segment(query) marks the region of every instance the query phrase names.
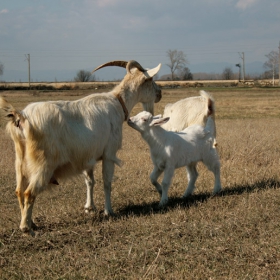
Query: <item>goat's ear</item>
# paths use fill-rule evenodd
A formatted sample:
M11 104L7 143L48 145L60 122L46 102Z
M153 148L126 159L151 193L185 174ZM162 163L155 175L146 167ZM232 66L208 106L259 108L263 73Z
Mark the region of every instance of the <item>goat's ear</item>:
M160 114L152 117L154 118L152 119L158 119L162 117L162 115Z
M158 66L152 69L150 69L144 72L144 74L146 77L146 79L153 78L159 71L161 67L161 62Z
M150 124L150 126L155 126L162 125L169 121L170 118L168 117L164 118L158 118L154 119L154 117L152 121Z

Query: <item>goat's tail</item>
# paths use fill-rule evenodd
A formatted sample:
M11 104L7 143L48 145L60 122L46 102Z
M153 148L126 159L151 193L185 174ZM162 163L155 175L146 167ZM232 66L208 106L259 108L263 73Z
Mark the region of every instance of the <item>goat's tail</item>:
M7 123L8 122L12 122L17 128L20 124L20 120L23 119L24 119L21 113L17 110L9 103L2 97L0 95L0 112L1 120L5 119Z
M8 124L7 127L7 131L8 129L11 133L11 129L14 128L18 129L22 128L22 124L23 124L25 119L21 112L17 110L9 103L2 97L0 95L0 118L2 124L3 120Z
M215 122L212 115L211 115L207 117L207 121L205 127L206 130L210 131L211 134L214 138L215 136Z
M215 102L213 97L208 93L202 90L201 89L200 94L201 96L206 99L207 113L206 129L210 131L212 136L213 136L213 146L215 147L218 145L216 139L216 134L215 115Z
M200 94L201 96L207 100L207 116L211 116L211 114L214 118L215 114L215 102L213 97L208 93L202 90L201 89Z

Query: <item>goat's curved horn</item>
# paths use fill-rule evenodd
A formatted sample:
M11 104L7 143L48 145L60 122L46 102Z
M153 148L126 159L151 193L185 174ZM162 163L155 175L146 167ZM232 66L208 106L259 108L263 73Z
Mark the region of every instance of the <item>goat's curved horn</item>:
M126 67L128 63L127 61L112 61L108 62L99 66L92 71L91 73L92 73L102 68L109 66L116 66L124 68L126 68Z
M136 61L132 60L131 60L129 61L128 62L126 68L129 73L131 69L135 67L140 71L143 72L147 71Z
M136 61L132 60L128 61L111 61L101 65L94 69L91 73L92 73L102 68L109 66L116 66L124 68L126 68L129 73L130 73L130 70L135 67L140 71L143 72L147 71Z

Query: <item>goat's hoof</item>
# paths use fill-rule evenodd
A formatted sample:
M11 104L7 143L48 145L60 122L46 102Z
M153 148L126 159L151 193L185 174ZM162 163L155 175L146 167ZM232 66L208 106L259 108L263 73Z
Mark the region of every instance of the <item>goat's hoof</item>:
M221 193L221 189L212 193L212 197L217 196Z
M186 194L182 196L182 199L185 200L191 197L193 195L191 194Z
M38 227L32 220L31 222L31 229L36 230L38 229Z
M33 230L28 228L29 227L22 227L24 228L20 228L24 236L30 236L35 237L35 234Z
M88 214L93 213L97 210L96 209L93 205L93 207L85 207L85 213Z
M115 216L115 212L114 214L113 210L105 210L104 212L104 216L108 217L112 216Z
M167 199L166 201L162 202L159 203L158 207L159 211L161 209L167 208L166 207L168 203Z

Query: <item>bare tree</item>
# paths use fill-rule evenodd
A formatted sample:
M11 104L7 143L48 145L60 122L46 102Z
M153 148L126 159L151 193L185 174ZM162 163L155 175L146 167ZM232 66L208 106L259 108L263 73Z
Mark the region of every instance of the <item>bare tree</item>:
M74 79L77 82L84 82L95 81L95 76L90 73L92 72L84 70L79 70L76 75Z
M189 68L188 67L184 67L180 72L179 77L180 75L181 80L193 80L193 76Z
M273 85L274 83L274 79L276 74L278 70L279 64L279 53L276 51L272 51L268 54L264 56L266 56L268 60L264 63L263 67L269 71L265 71L269 73L270 73L270 77L274 78L273 79Z
M4 66L0 61L0 75L3 75L4 70Z
M233 72L231 68L229 67L225 67L227 68L224 68L222 75L225 80L229 80L233 78Z
M176 71L179 71L183 69L188 62L187 63L186 55L181 51L173 50L169 50L168 49L167 54L168 59L169 57L170 63L166 64L170 69L171 71L171 78L173 81L175 77L174 75Z

